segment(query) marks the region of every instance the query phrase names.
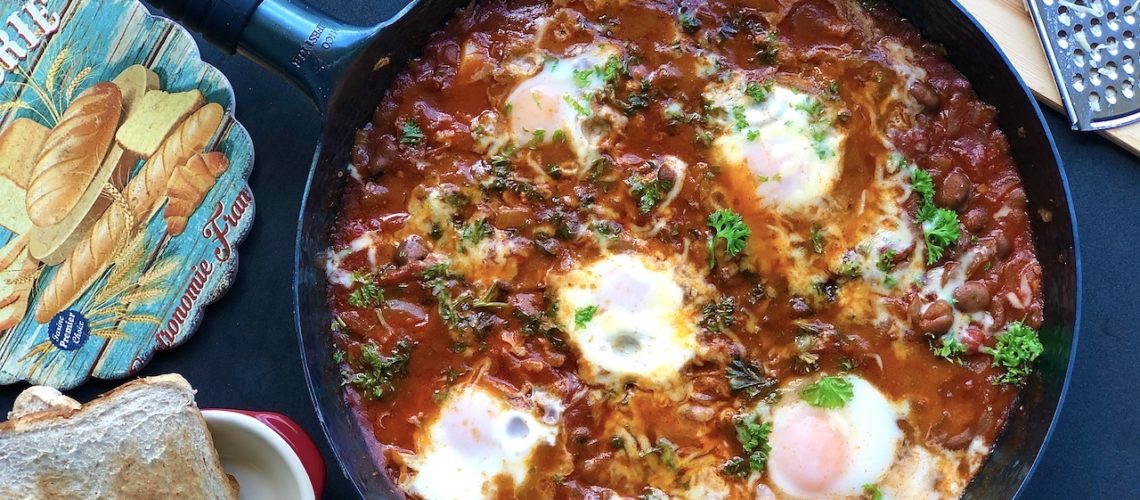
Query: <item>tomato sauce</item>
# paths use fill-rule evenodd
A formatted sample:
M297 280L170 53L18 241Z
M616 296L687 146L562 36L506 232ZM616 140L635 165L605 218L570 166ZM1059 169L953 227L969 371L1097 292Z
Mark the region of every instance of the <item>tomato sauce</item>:
M704 331L700 342L721 353L685 369L683 376L702 399L731 402L736 398L724 377L725 364L735 356L751 361L779 380L808 373L797 356L796 337L806 320L838 332L824 337L814 368L832 372L845 365L894 399L910 401L912 416L906 434L949 449L961 449L977 436L992 444L1017 396L1018 387L990 382L1000 371L976 348L996 342L992 331L971 339L973 351L956 364L931 354L930 340L906 320L917 291L902 291L883 300L900 322L886 329L824 300L813 300L806 314L783 275L794 257L764 244L779 233L808 234L816 221L783 218L757 206L749 186L710 188L726 175L697 141L698 124L669 121L655 108L666 99L699 108L708 78L699 78L693 46L722 55L723 69L797 86L843 109L843 175L831 194L836 205L853 209L888 150L875 131L881 131L908 162L929 172L945 198L960 193L950 176L965 176L967 191L953 208L962 224L960 238L933 267L953 265L968 250L984 246L988 264L969 273L994 297L984 309L999 326L1018 319L1035 328L1042 320L1041 278L1026 214L1025 194L992 107L978 100L966 79L911 26L885 5L855 16L860 2L771 0L650 2L491 0L464 9L399 76L356 141L351 162L361 181L347 181L330 252L344 254L337 267L367 276L385 293L382 305L361 308L349 299L356 287L329 286L329 302L338 319L331 334L351 371L370 342L387 354L404 338L415 344L405 370L382 398L369 397L349 382L346 400L359 411L367 433L392 450L414 452L416 435L455 385L476 372L513 392L536 386L556 388L566 401L558 452L543 449L534 459L542 480L528 481L516 495L588 498L597 484L634 496L651 483L649 476L616 472L608 466L619 458L605 424L615 412L658 423L658 431L680 446L732 450L737 446L729 414L717 413L701 423L678 418L678 404L643 403L619 410L586 395L589 385L578 377L578 356L558 328L539 319L551 304L547 275L599 257L597 247L559 234L583 230L585 204L611 207L623 229L660 223L666 229L636 245L620 239L608 251L634 248L687 257L699 268L709 260L704 247L711 205L733 206L753 230L747 251L759 264L756 274L714 269L707 281L755 321L735 323L732 334ZM410 203L425 186L485 187L492 159L478 152L473 124L483 111L499 109L518 80L496 71L537 47L548 57L564 58L579 46L608 42L624 49L628 71L616 93L624 103L647 87L648 107L632 112L617 138L603 146L605 165L598 181L584 182L571 175L536 185L487 191L476 202L457 204L456 225L476 213L492 214L486 222L522 244L488 294L495 307L471 310L477 324L459 336L441 315L438 285L452 297L485 291L471 286L477 275L431 283L422 277L439 260L431 252L442 244L425 233L412 243L394 238L416 218ZM623 181L665 154L687 161L683 187L665 221L641 211ZM905 47L926 76L908 90L921 109L913 114L892 95L904 78L894 68L889 46ZM865 221L841 212L824 216L843 234L863 232ZM574 162L570 150L554 145L533 152L544 165ZM402 125L410 120L421 126L425 142L413 148L402 141ZM679 10L691 14L701 27L696 33L675 35ZM362 237L377 241L370 251L346 251ZM535 41L534 19L551 18L542 39ZM556 455L568 451L574 466L566 471ZM911 214L917 209L916 194L904 203ZM386 472L399 476L399 464L391 461Z

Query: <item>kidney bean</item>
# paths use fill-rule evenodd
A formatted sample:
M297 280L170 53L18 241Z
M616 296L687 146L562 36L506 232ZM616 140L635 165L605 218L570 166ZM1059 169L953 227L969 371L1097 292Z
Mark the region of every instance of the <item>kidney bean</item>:
M917 82L910 87L910 93L916 100L923 107L925 111L933 113L938 111L941 106L941 98L933 87L929 84L925 82Z
M978 233L982 231L991 218L985 209L979 207L968 211L961 216L961 222L966 229L972 233Z
M430 251L422 238L417 235L411 235L404 240L398 245L395 260L398 265L403 265L408 263L422 260L430 254Z
M1012 247L1012 243L1009 237L1001 229L993 231L992 236L995 246L996 256L1000 259L1005 259L1011 253Z
M956 307L960 310L967 313L979 311L985 309L989 304L991 297L988 289L983 283L976 281L968 281L956 288L953 292L953 297L957 302Z
M944 179L940 188L935 194L935 201L937 205L948 208L956 208L966 201L971 191L971 181L965 174L955 169Z
M1015 209L1024 209L1027 205L1027 199L1024 190L1020 188L1015 188L1006 195L1006 205Z
M940 299L930 303L925 303L921 297L915 297L909 308L909 313L912 325L919 333L939 335L947 332L953 323L953 309L947 301Z

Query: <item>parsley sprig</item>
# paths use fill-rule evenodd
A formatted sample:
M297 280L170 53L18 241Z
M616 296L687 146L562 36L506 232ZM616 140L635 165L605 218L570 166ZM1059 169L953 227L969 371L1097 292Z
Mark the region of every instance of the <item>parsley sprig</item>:
M722 466L722 472L728 476L737 477L743 477L751 471L763 471L766 465L771 448L768 440L773 428L769 422L759 423L754 416L740 421L736 425L737 438L741 444L746 456L738 456L731 459Z
M748 238L751 234L751 230L744 222L740 214L728 209L719 209L708 217L708 226L715 231L708 237L707 246L710 268L715 268L716 262L716 249L718 240L725 240L725 251L731 256L738 256L744 249Z
M1043 351L1043 346L1036 331L1019 320L1011 323L1005 332L999 336L995 348L983 347L981 351L992 356L994 366L1003 368L1005 372L993 381L998 384L1016 385L1022 383L1032 370L1031 365Z
M801 397L812 406L828 409L836 409L844 406L853 399L853 385L846 378L839 376L825 376L818 381L808 386L801 391Z
M955 243L960 235L958 215L954 211L936 207L934 203L934 190L933 181L929 173L924 170L916 168L911 173L911 188L921 196L921 202L916 218L922 225L926 247L926 260L928 265L934 264L941 258L947 247Z

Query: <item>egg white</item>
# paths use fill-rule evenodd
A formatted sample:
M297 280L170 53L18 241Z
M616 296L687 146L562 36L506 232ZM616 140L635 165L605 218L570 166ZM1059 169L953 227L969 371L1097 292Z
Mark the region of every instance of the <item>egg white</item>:
M756 193L761 203L782 213L795 213L822 203L841 175L841 144L845 136L832 125L830 115L822 101L812 95L775 83L759 84L765 96L762 101L746 94L748 83L742 78L735 78L724 84L712 84L704 93L706 107L715 110L716 124L719 130L712 144L714 160L724 167L742 169L757 181Z
M906 406L894 404L875 387L860 377L849 375L845 377L852 384L853 396L842 408L828 409L813 407L799 396L807 381L798 381L785 389L785 397L769 408L765 402L758 409L772 424L770 443L772 447L767 466L767 474L775 491L797 498L851 496L863 494L863 485L874 484L891 468L903 439L903 433L896 422L906 413ZM806 491L796 480L796 469L826 458L809 454L814 450L822 450L845 458L839 469L840 475L828 479L822 491ZM824 443L822 447L788 438L793 435L803 436L802 432L797 432L797 426L809 425L808 420L821 421L842 439Z
M417 437L419 452L404 459L413 472L403 486L409 492L429 500L446 499L488 498L495 496L495 477L505 477L516 487L524 481L531 467L530 461L538 447L554 445L558 431L557 418L561 411L561 402L548 397L534 397L538 410L518 408L496 391L475 385L470 385L446 399L437 418L427 425L422 435Z
M504 106L504 112L509 122L509 134L515 145L532 147L563 141L573 150L581 165L587 165L598 157L599 143L609 131L617 114L611 109L594 101L594 97L606 84L602 74L608 61L621 55L616 48L600 46L569 58L548 58L538 73L520 82L509 95Z
M685 288L707 287L695 273L686 272L686 263L635 254L619 254L604 257L592 263L551 278L559 304L559 322L563 324L571 343L580 351L579 374L589 382L606 385L633 382L644 388L663 387L677 380L681 369L697 354L697 312L686 299ZM576 313L595 307L594 315L585 322L576 321Z

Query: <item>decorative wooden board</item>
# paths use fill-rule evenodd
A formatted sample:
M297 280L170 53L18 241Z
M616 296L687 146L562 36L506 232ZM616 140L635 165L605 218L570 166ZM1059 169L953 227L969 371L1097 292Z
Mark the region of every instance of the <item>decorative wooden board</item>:
M202 62L196 44L184 29L162 18L152 17L137 0L2 0L0 14L8 23L0 28L0 42L13 49L0 56L0 385L24 380L67 390L91 378L122 378L135 372L150 360L156 350L177 347L195 331L205 307L229 287L237 266L236 246L252 226L254 203L246 181L253 164L253 148L246 130L232 118L234 96L229 83L218 70Z
M1049 67L1037 32L1022 0L959 0L964 7L978 20L995 40L1040 101L1063 113L1063 105L1054 79ZM1140 123L1104 131L1100 133L1135 155L1140 155Z

